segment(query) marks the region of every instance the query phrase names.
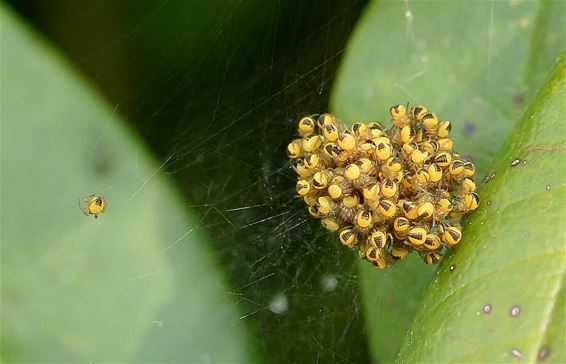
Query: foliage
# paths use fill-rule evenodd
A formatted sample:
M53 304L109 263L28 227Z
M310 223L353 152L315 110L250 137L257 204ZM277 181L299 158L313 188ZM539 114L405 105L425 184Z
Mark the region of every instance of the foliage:
M480 181L486 174L494 153L498 150L518 118L524 113L524 105L529 104L566 42L562 29L566 12L563 2L416 2L412 3L390 2L374 2L366 11L351 41L333 95L333 109L338 116L350 121L386 116L385 112L392 105L400 103L422 104L436 110L440 117L452 120L455 150L475 160ZM406 331L413 325L414 311L419 308L423 311L425 303L421 298L434 270L415 261L413 266L378 275L364 264L360 268L364 288L363 292L373 357L381 361L394 361ZM465 236L474 236L473 230L470 226L463 231ZM489 198L480 190L484 208ZM404 31L390 32L389 29L402 27ZM459 15L466 13L466 22ZM462 241L469 246L475 243Z
M69 55L71 63L24 24L5 4L1 6L2 160L2 339L2 361L240 362L395 361L405 362L490 361L564 361L564 300L565 234L561 228L565 214L564 136L565 60L555 61L565 47L566 4L561 1L450 2L374 1L361 13L363 2L291 1L198 2L90 3L87 12L79 2L27 2L11 0L43 33ZM403 102L425 104L453 122L455 149L475 160L480 178L490 177L480 190L481 208L465 220L464 241L439 267L425 266L418 258L379 272L346 251L331 234L326 235L293 197L293 173L286 164L285 147L294 136L297 117L327 110L330 98L332 111L345 121L381 118L386 125L388 106ZM109 209L97 219L82 215L76 200L92 193L104 195ZM85 72L110 101L104 100L75 68Z
M206 232L198 227L198 220L183 209L179 195L165 176L155 174L160 168L135 136L89 86L76 75L58 54L36 39L4 5L1 12L2 36L2 170L2 184L2 354L6 362L162 361L249 361L256 357L243 321L227 326L223 323L239 314L239 309L225 293L229 289L216 260L211 254ZM82 215L76 201L94 192L103 194L109 202L108 211L96 219ZM211 338L225 342L220 348ZM207 276L206 284L201 280L203 271Z

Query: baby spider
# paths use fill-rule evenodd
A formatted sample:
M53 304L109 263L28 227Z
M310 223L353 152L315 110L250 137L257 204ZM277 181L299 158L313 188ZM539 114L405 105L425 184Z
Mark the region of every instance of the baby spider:
M86 216L92 215L96 218L106 210L107 204L104 198L100 196L92 194L83 200L82 205L79 199L79 206L80 208Z

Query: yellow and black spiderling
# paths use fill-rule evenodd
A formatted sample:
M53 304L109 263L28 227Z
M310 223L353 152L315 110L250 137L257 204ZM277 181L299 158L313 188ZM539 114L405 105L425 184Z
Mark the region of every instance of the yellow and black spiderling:
M79 205L84 214L88 216L93 215L96 219L101 214L105 212L107 205L106 201L104 197L93 194L84 199L81 205L79 200Z
M379 121L356 122L348 129L332 114L302 117L298 124L299 139L292 140L287 149L287 155L295 162L294 169L297 174L296 192L305 202L311 215L320 219L323 226L329 231L336 232L342 245L356 250L361 257L380 269L387 268L416 251L426 264L436 264L442 259L444 250L460 243L463 233L459 220L465 214L479 207L480 199L476 189L474 164L453 151L454 141L449 137L453 125L424 106L395 105L389 109L392 126L388 129Z

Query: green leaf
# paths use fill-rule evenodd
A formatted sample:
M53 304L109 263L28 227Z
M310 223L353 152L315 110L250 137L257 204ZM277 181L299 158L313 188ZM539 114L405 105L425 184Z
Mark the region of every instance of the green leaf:
M332 97L332 109L343 121L352 122L359 120L382 119L387 125L389 107L398 103L424 104L442 117L452 121L455 150L474 159L480 179L485 174L493 156L529 102L561 50L566 36L563 31L565 8L564 2L507 1L503 2L444 2L430 1L408 2L374 1L367 9L350 42ZM396 358L403 337L410 326L415 309L435 268L425 266L417 259L413 259L389 272L374 271L361 262L361 275L369 338L373 358L382 362L390 362Z
M566 264L566 233L564 226L566 187L566 132L564 124L566 113L564 102L566 98L566 52L558 62L549 80L514 129L509 139L495 157L491 170L495 174L481 191L483 202L465 226L464 239L451 257L442 263L434 280L428 289L410 332L402 346L399 362L490 362L513 361L536 362L539 355L553 362L565 362L566 326L564 322L564 275Z
M564 32L564 24L566 24L566 2L558 0L554 1L544 1L540 3L540 8L530 41L528 57L528 65L524 76L526 81L527 91L531 99L535 95L555 63L557 58L566 45L566 32Z
M21 23L7 7L1 6L2 121L2 325L1 338L3 359L8 362L250 362L258 359L237 307L228 293L229 289L198 221L184 210L179 195L163 172L168 161L158 164L152 159L141 141L128 130L119 116L119 105L112 110L70 67L55 51L36 39L35 35ZM76 201L92 193L104 195L108 202L108 210L97 219L83 215Z
M370 351L373 358L381 362L392 362L397 356L407 330L412 325L414 314L418 307L426 286L434 270L432 266L425 266L418 255L412 254L401 263L396 264L386 271L378 271L371 265L364 261L360 262L359 266L366 323L366 330L369 337Z

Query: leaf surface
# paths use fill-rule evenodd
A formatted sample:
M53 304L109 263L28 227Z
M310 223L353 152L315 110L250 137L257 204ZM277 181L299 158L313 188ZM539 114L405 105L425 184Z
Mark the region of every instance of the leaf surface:
M346 54L332 97L332 110L341 119L349 123L361 120L379 119L389 126L388 108L396 104L423 104L452 122L455 148L461 154L474 160L480 179L485 175L493 157L547 75L550 67L559 55L565 42L563 27L566 11L564 2L505 1L452 2L424 1L412 2L374 1L366 10L348 46ZM367 328L373 358L382 362L390 362L396 359L403 338L411 325L417 306L435 268L425 266L417 259L411 259L401 267L385 272L374 271L364 261L360 263Z
M434 280L428 288L410 333L404 342L399 358L399 362L494 362L520 360L535 363L539 357L554 362L566 362L564 347L566 329L564 322L564 277L566 265L566 233L564 229L566 186L566 133L564 122L566 115L564 104L566 97L566 56L558 61L549 80L514 129L509 139L495 157L489 179L482 190L483 203L466 223L463 240L451 256L443 261Z
M164 173L167 162L155 163L143 144L120 120L118 105L112 110L60 55L37 38L6 6L1 6L2 73L2 233L2 357L7 362L179 362L226 361L249 362L257 359L237 306L226 292L230 291L199 222L186 212L177 193ZM84 216L79 206L83 198L93 193L103 195L108 203L108 210L98 218Z

